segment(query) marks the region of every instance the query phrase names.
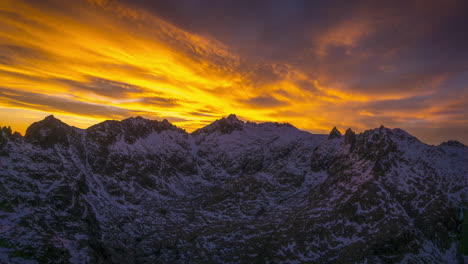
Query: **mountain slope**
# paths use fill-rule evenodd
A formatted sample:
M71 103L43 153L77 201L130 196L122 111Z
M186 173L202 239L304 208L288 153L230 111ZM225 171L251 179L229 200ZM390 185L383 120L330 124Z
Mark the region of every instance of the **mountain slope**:
M153 121L139 117L118 121L106 121L84 130L72 127L51 116L30 126L24 137L4 127L0 133L0 260L12 263L250 263L311 263L456 263L461 257L458 250L463 205L468 199L468 148L453 140L435 147L427 145L400 129L377 128L357 135L349 129L344 136L335 128L330 135L314 135L297 129L289 124L244 122L231 115L189 134L166 121Z

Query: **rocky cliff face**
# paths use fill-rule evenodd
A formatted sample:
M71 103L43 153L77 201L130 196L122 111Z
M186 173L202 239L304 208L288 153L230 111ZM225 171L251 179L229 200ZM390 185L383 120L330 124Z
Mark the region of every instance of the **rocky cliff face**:
M335 128L330 135L315 135L299 130L288 124L242 122L232 115L190 134L164 121L151 121L139 117L118 121L106 121L84 130L69 126L51 116L30 126L24 138L7 127L0 130L0 261L11 263L354 263L454 263L462 259L458 249L463 218L462 209L468 198L468 147L453 140L435 147L426 145L402 130L382 127L357 134L348 129L344 136Z

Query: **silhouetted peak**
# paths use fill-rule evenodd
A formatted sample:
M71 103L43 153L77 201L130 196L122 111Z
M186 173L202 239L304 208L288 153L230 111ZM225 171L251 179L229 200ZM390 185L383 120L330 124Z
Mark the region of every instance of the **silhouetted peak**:
M279 128L284 127L298 129L292 125L288 123L270 122L265 122L257 124L252 122L248 122L248 123L256 125L263 127L274 127Z
M122 120L120 121L124 123L139 122L146 122L151 120L147 119L146 119L140 116L135 116L137 117L130 117Z
M1 128L0 131L4 133L8 136L11 136L12 134L12 130L10 126L6 127L8 126L5 126Z
M419 141L419 140L410 134L403 130L399 128L392 129L385 127L382 125L378 128L372 129L365 131L362 135L368 140L372 142L380 141L384 139L388 140L397 141L404 141L408 140L413 141Z
M11 127L7 126L9 127L3 126L5 127L0 127L0 149L4 148L3 147L12 135Z
M382 157L392 152L395 152L406 149L414 144L421 144L421 142L415 137L403 130L398 128L392 129L382 126L381 127L373 129L368 130L356 136L355 143L354 141L353 148L354 150L364 157L371 160L377 160Z
M29 141L40 145L44 147L48 147L53 145L57 143L61 143L68 146L68 139L67 135L72 131L71 127L60 120L56 118L52 115L49 115L41 121L31 124L26 131L25 138Z
M242 130L243 128L244 122L238 119L236 115L231 113L228 117L224 117L215 121L212 123L204 127L193 132L193 134L210 133L212 133L218 131L223 134L227 134L231 133L236 130Z
M46 117L45 116L44 121L51 120L56 120L61 121L53 116L55 115L50 115Z
M54 115L50 115L46 117L43 120L33 123L30 127L35 124L39 124L42 126L50 127L59 126L63 125L68 126L68 125L64 123L60 120L54 117Z
M332 139L339 138L343 135L341 133L335 126L331 131L329 135L328 139Z
M121 136L127 143L132 144L139 138L144 138L153 133L160 133L167 130L174 131L180 133L187 133L182 129L177 127L165 119L161 121L147 119L140 116L127 118L121 121L112 120L108 120L93 126L87 129L88 135L95 140L108 143L109 144L116 141Z
M16 131L14 133L12 130L10 126L2 126L4 127L0 127L0 145L2 145L1 143L7 139L18 139L22 137L20 133Z
M439 145L443 146L460 147L467 147L464 144L456 140L449 140Z
M174 130L178 129L175 125L171 124L167 119L165 119L161 121L148 119L140 116L136 116L138 117L132 117L125 119L121 121L115 121L118 123L127 127L145 128L143 127L151 128L157 131L161 131L163 130L170 129Z
M29 126L26 132L26 136L32 132L33 132L34 128L45 128L54 129L58 127L69 127L68 125L64 123L60 120L56 118L52 115L46 116L43 120L36 122Z
M345 144L353 144L355 141L355 132L350 128L348 128L345 133L344 140Z
M240 122L240 121L235 114L230 114L226 119L227 121L232 122Z

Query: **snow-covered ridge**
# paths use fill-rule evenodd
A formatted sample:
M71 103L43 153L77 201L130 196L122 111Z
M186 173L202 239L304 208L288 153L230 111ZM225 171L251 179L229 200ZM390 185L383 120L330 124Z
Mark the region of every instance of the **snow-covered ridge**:
M24 138L7 127L0 128L0 262L19 263L302 263L455 263L460 256L458 251L460 228L468 198L468 147L454 141L435 146L426 145L401 129L377 128L358 134L349 129L343 134L335 128L327 135L315 135L298 129L288 124L243 122L232 114L190 134L164 120L156 121L139 117L116 121L106 121L86 129L72 127L51 116L30 126Z

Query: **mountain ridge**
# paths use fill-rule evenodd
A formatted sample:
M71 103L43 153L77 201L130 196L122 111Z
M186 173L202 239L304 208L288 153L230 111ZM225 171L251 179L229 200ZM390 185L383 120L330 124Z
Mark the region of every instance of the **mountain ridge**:
M117 121L105 121L85 129L71 127L51 116L32 125L24 137L14 134L7 127L0 130L0 261L12 263L247 263L365 263L459 263L462 257L459 249L463 214L468 198L468 147L453 140L438 146L424 144L401 129L377 128L356 134L349 128L343 136L335 127L328 135L318 135L300 130L288 124L242 122L235 115L214 122L201 131L189 134L166 121L156 121L138 117Z
M102 126L107 123L122 123L122 124L134 122L142 122L151 125L151 123L161 124L159 129L163 129L164 125L168 127L166 129L176 130L182 133L192 134L209 133L218 130L222 133L229 133L235 130L240 130L245 125L252 125L265 126L270 124L276 126L282 126L291 127L308 133L312 133L305 130L302 130L288 123L274 122L267 122L257 123L249 121L243 121L237 118L236 114L231 114L226 117L222 117L203 127L197 129L191 132L186 132L185 129L177 127L177 126L171 123L166 119L160 120L162 121L144 118L140 116L132 117L120 120L106 120L86 128L79 128L71 126L52 115L46 116L43 120L35 122L27 128L24 136L15 131L16 136L20 136L27 137L28 130L30 130L32 125L43 122L53 122L59 122L69 127L71 127L77 130L87 130L91 128ZM335 127L329 132L328 137L334 138L341 137L342 133ZM455 139L451 139L434 146L437 146L445 144L449 144L467 146ZM415 137L404 130L400 128L395 128L396 130L400 130L413 137ZM11 130L11 126L5 126L1 129L7 130ZM355 133L350 127L345 132ZM379 129L377 128L364 130L362 133L371 130ZM385 128L383 125L379 128ZM423 144L432 145L426 143Z

